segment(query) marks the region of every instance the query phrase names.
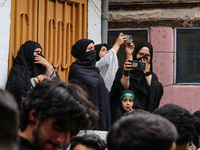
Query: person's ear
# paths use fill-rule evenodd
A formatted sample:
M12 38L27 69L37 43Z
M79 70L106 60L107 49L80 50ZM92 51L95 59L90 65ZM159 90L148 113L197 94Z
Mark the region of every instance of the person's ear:
M35 124L34 125L38 122L37 112L36 109L31 109L29 113L29 117L31 124Z

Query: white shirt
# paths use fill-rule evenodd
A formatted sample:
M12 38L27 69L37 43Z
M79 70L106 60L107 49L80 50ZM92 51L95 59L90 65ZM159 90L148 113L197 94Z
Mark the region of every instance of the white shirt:
M117 55L114 49L110 49L108 53L102 58L98 61L96 63L96 68L97 66L100 70L100 73L102 77L104 80L106 86L109 91L111 90L112 85L115 78L116 73L118 68L118 60Z

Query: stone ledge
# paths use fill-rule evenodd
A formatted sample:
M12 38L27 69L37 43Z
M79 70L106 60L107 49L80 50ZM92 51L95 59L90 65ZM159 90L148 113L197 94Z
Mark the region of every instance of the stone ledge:
M124 1L114 2L109 2L109 10L120 10L118 9L127 10L136 10L153 9L158 8L162 9L166 9L168 8L172 9L183 8L192 8L199 7L200 5L200 1L194 0L195 1L190 0L192 1L180 1L182 2L176 1L153 1L155 2L149 1L144 1L136 2Z

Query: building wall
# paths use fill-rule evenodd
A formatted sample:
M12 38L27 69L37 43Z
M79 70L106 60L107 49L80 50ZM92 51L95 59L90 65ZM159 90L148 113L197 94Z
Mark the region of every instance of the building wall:
M7 79L8 65L9 43L10 29L10 22L11 4L11 0L0 0L0 21L1 19L0 28L0 88L5 88L6 83ZM88 1L88 38L92 39L96 42L94 43L100 43L101 41L101 14L97 9L93 3L89 0ZM93 0L97 7L101 9L101 0Z
M175 36L174 32L176 27L186 27L188 28L199 27L200 21L200 2L196 0L188 1L184 0L182 1L174 0L166 1L144 0L131 1L129 0L111 0L109 4L109 29L126 28L132 29L141 28L149 28L149 40L152 44L154 48L153 65L153 70L158 77L159 81L163 84L164 88L164 93L160 105L161 106L167 103L173 103L182 106L192 112L200 109L200 105L199 101L200 97L200 85L180 85L174 84L175 70L174 71L175 65Z
M4 88L6 83L7 77L8 62L9 44L10 26L10 18L11 4L11 0L1 0L0 3L0 21L1 19L0 28L0 88Z
M91 39L97 44L101 43L101 14L99 10L101 10L102 0L88 0L88 38ZM93 1L94 3L91 2Z
M161 106L165 104L170 103L176 104L182 106L191 112L193 112L200 109L200 105L199 101L200 97L200 86L198 85L175 85L173 84L174 74L174 59L175 55L174 50L174 40L175 42L174 35L174 30L170 27L154 27L150 29L150 41L152 44L154 48L153 66L153 70L157 75L159 79L159 81L163 84L164 88L164 92L160 105Z

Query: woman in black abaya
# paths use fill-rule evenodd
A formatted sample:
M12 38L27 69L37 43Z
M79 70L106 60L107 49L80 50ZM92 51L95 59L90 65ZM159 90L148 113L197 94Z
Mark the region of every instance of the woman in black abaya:
M13 94L20 108L21 101L23 96L27 96L26 95L30 89L34 87L37 83L41 82L45 79L50 79L56 77L58 77L57 73L54 69L52 65L49 64L42 54L42 48L39 43L32 41L28 41L21 45L21 46L15 59L14 58L14 63L12 68L11 69L6 86L6 90L7 90Z
M96 128L94 129L101 130L108 130L111 124L110 108L109 93L105 85L104 81L99 72L99 68L95 67L96 61L96 52L94 49L94 43L92 40L86 39L82 39L78 41L72 46L72 50L71 52L73 56L74 57L78 59L74 62L73 62L70 68L68 81L69 80L77 80L87 87L88 92L90 96L90 99L98 110L99 110L99 122Z
M160 101L163 94L163 88L162 84L158 81L158 79L156 75L152 70L153 46L148 42L141 42L137 47L134 52L134 54L133 52L134 48L132 46L133 43L129 44L131 45L126 45L126 51L127 59L124 65L119 68L116 75L110 94L111 97L112 113L115 113L115 111L119 105L116 101L120 97L119 93L126 89L132 90L135 94L135 102L134 106L140 109L142 109L151 112L159 106ZM146 63L146 67L145 70L141 70L131 69L130 70L131 64L128 60L133 60L131 59L141 61Z

